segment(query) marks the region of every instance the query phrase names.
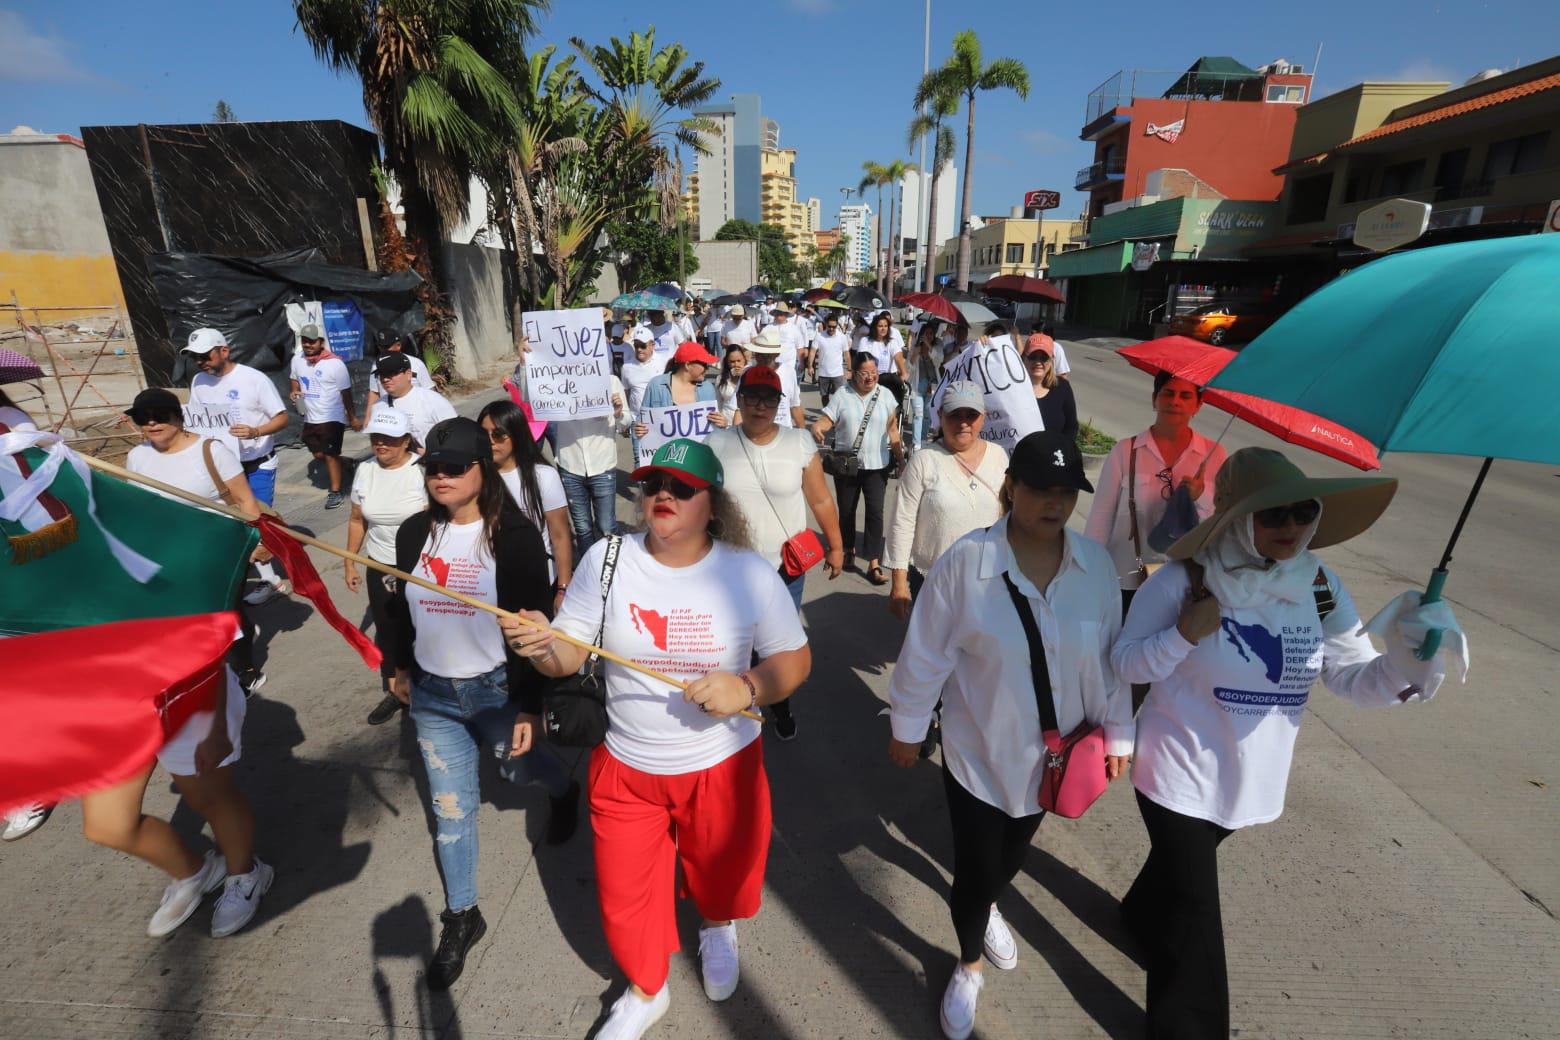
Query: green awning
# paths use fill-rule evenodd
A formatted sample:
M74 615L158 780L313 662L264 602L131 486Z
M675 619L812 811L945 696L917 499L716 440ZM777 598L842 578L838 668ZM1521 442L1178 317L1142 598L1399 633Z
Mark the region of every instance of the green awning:
M1105 245L1054 254L1050 257L1046 276L1049 280L1105 274L1117 274L1126 268L1130 261L1132 244L1128 242L1115 242Z
M1164 94L1165 98L1192 96L1223 96L1233 88L1237 89L1246 81L1261 78L1261 74L1230 57L1224 56L1205 56L1197 60Z

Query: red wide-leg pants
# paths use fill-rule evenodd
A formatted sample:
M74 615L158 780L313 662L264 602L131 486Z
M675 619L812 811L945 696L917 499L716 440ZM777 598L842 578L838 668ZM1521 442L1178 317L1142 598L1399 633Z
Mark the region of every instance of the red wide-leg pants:
M666 982L670 956L680 948L676 923L676 866L683 865L684 889L704 919L718 921L751 918L758 912L771 832L771 805L760 740L755 740L740 751L708 769L685 774L658 775L641 772L614 758L603 744L593 751L589 771L589 793L599 900L609 949L629 980L647 994L656 994Z

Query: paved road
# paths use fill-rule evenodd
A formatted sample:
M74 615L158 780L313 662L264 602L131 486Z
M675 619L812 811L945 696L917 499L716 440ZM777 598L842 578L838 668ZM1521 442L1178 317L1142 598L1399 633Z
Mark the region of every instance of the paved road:
M143 935L162 883L144 866L85 844L73 805L28 840L0 848L0 1037L219 1038L584 1037L622 987L599 935L588 833L557 849L538 846L546 809L541 793L485 783L480 899L491 928L454 992L434 997L419 982L442 902L410 725L367 728L360 720L377 698L376 682L303 604L279 602L264 609L269 686L250 706L241 779L257 806L261 854L278 866L278 881L253 928L221 942L206 937L207 909L165 942ZM1554 730L1549 673L1528 632L1485 621L1458 601L1474 632L1477 682L1419 712L1348 713L1323 694L1301 736L1287 815L1227 843L1222 868L1235 1022L1240 1038L1552 1037L1559 1006L1560 949L1554 920L1519 891L1555 881L1552 794L1507 783L1549 767L1537 743ZM810 583L805 611L815 653L815 675L798 696L799 740L764 745L774 791L775 827L764 912L742 928L744 984L725 1005L705 1001L692 957L673 958L671 1012L651 1037L937 1037L936 1004L954 960L944 904L951 853L936 763L903 773L886 766L880 708L902 631L884 610L884 593L853 576ZM976 1036L986 1038L1140 1036L1143 978L1114 910L1147 848L1128 789L1119 784L1081 821L1047 821L1004 909L1021 943L1020 968L990 975ZM1082 412L1128 433L1143 414L1142 389L1075 347ZM1357 552L1331 555L1367 605L1423 571L1425 555L1363 540ZM339 541L345 517L323 512L295 451L283 466L284 505L295 520ZM195 830L159 776L147 808ZM1536 618L1543 615L1522 573L1502 593ZM364 608L327 569L327 581L349 614ZM1470 579L1452 590L1477 603L1481 587ZM683 937L692 942L696 921L684 911ZM1485 571L1471 551L1467 574Z

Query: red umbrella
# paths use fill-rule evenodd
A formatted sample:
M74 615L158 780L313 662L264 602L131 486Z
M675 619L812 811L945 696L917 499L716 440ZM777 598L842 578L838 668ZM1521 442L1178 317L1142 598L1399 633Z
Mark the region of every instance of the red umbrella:
M914 292L899 296L898 302L927 312L937 318L956 324L964 320L949 299L937 294Z
M1059 288L1046 280L1023 275L1005 275L990 279L980 287L985 295L1017 302L1065 302L1065 296Z
M830 289L820 287L809 290L803 294L802 299L806 302L816 302L820 300L830 298Z
M1282 439L1367 471L1381 468L1378 451L1367 439L1336 423L1306 411L1247 394L1218 389L1207 389L1202 400ZM1138 369L1153 374L1163 371L1203 387L1237 355L1235 351L1182 336L1169 336L1120 348L1116 351Z

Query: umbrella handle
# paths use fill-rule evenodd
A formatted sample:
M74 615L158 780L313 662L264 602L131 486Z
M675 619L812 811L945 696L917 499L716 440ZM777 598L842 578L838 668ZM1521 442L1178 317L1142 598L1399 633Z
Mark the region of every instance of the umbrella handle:
M1449 573L1445 568L1436 568L1432 573L1421 600L1422 604L1438 602L1442 599L1442 592ZM1428 661L1438 652L1442 641L1442 629L1429 629L1426 634L1425 639L1417 654L1418 658L1423 661Z

